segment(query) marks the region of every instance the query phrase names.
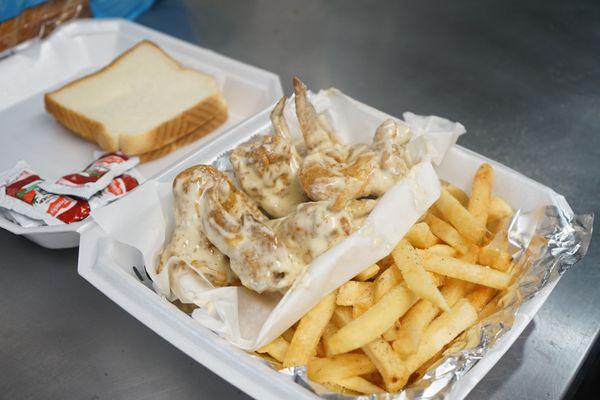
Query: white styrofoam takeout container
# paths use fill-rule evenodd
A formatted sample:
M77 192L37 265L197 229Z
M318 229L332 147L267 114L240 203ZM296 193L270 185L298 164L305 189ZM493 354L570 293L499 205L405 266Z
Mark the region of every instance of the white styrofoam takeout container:
M78 270L82 276L131 314L181 350L229 382L255 398L264 399L279 399L283 398L314 399L318 397L295 383L288 377L273 370L204 327L146 286L136 278L132 266L141 267L143 262L139 251L110 238L97 223L90 223L81 230L81 237ZM508 200L513 207L528 210L547 204L557 205L564 210L571 210L564 198L548 188L526 177L511 169L455 144L437 169L440 177L468 191L476 170L482 162L488 162L494 167L495 175L494 192ZM270 107L222 135L155 177L158 182L171 182L178 172L189 166L202 163L212 163L218 156L254 135L265 132L270 126L269 117ZM461 399L478 383L515 341L547 298L555 284L549 286L520 308L513 327L482 360L475 365L453 388L450 398ZM383 121L388 115L358 102L356 112L378 117Z
M44 110L43 94L77 78L95 71L109 63L121 53L143 39L151 40L184 65L213 75L218 81L229 108L229 119L220 127L207 136L164 157L138 166L138 170L144 177L150 177L245 119L255 114L282 96L281 83L277 75L248 65L129 21L116 19L112 20L75 20L60 27L50 37L0 61L0 172L10 168L19 160L26 160L41 176L51 178L78 171L93 160L93 152L100 148L69 132ZM79 241L79 230L87 221L67 225L24 228L0 216L0 227L27 238L46 248L64 248L77 246Z

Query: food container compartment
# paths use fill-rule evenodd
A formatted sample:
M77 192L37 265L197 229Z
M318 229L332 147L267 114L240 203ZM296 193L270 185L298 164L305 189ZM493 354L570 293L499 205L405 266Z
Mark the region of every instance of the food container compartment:
M138 166L139 173L148 178L212 140L235 125L263 109L283 95L279 78L274 74L242 63L129 21L116 19L108 20L77 20L60 27L50 37L0 61L0 85L2 92L0 99L0 132L3 141L0 147L0 171L10 168L20 159L24 159L43 177L57 177L79 170L94 158L93 152L99 149L97 145L88 142L69 132L44 110L43 94L75 79L101 68L140 40L147 39L156 43L184 65L212 74L218 81L229 108L229 116L227 122L205 137L164 157ZM61 226L32 228L26 229L14 224L0 216L0 227L27 238L46 248L64 248L77 246L79 239L78 231L87 221Z
M82 276L131 314L181 350L223 378L255 398L268 399L291 398L319 398L287 377L268 367L257 358L243 352L201 325L152 290L149 281L141 282L136 276L133 267L140 269L143 265L141 253L136 249L112 239L95 221L82 228L78 270ZM503 197L514 207L527 211L543 205L553 205L568 213L572 212L564 198L549 188L526 177L511 169L455 144L436 170L440 177L464 189L469 189L475 171L481 163L488 162L493 166L495 173L494 193ZM557 282L553 282L520 307L512 329L500 339L492 349L460 380L454 385L450 398L461 399L478 383L515 341L547 298ZM269 107L160 173L154 179L158 182L171 182L178 172L191 165L212 162L223 153L255 135L266 131L270 125L269 118ZM383 120L387 115L356 101L354 117ZM139 229L152 228L143 225L143 212L139 211ZM164 212L170 212L168 205L163 205Z

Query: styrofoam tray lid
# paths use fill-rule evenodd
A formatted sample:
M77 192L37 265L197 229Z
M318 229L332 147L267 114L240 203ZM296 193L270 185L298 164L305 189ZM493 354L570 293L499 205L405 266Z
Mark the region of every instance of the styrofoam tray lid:
M282 96L281 84L277 75L248 65L129 21L117 19L77 20L63 25L48 38L32 45L0 62L0 132L2 139L0 150L0 171L10 168L19 160L25 160L44 178L56 178L68 173L76 172L93 160L93 152L100 148L69 132L44 110L43 94L101 68L139 41L145 39L153 41L184 65L213 75L218 81L229 108L229 119L211 134L164 157L138 166L138 170L144 177L150 177L209 142L222 133L271 104ZM86 222L51 227L25 228L16 225L0 216L0 227L19 235L24 235L44 247L60 248L77 246L79 239L78 231Z
M132 315L191 357L253 397L264 399L295 398L318 398L287 377L268 367L256 358L242 351L201 325L151 289L149 282L141 283L133 272L133 267L143 267L143 259L139 251L113 239L95 222L83 228L79 256L78 272L86 279ZM564 198L549 188L522 175L508 167L454 144L436 170L439 177L467 190L479 165L486 161L494 167L494 193L504 197L512 206L526 211L545 205L554 205L570 213L571 211ZM463 399L469 392L487 373L516 340L545 301L557 282L544 289L519 309L512 329L501 338L485 357L481 360L460 380L454 385L450 398ZM268 128L270 107L164 171L154 179L160 182L171 182L178 172L194 164L211 163L224 152ZM385 118L390 116L356 101L356 117L362 115L366 118Z

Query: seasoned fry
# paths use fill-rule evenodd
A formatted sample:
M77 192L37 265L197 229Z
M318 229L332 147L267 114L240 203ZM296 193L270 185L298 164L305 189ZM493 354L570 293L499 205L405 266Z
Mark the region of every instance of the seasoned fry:
M442 309L447 311L449 308L445 300L431 277L423 267L422 263L414 248L406 240L401 240L392 253L396 265L400 270L408 288L419 297L430 301Z
M289 344L286 340L281 337L278 337L270 343L255 351L259 353L266 353L268 354L281 363L283 361L288 348Z
M433 234L451 246L462 254L466 254L469 250L469 244L460 234L460 233L449 224L441 219L431 214L427 214L426 220Z
M336 305L347 306L352 306L358 304L372 304L374 299L375 291L375 284L371 282L366 282L348 281L339 288L336 300Z
M384 380L385 386L388 391L393 392L400 390L405 384L409 375L406 368L399 355L394 351L389 343L380 338L377 338L360 348L374 364ZM348 307L337 307L332 318L334 322L340 329L352 321L351 312Z
M488 213L488 223L492 221L503 219L509 217L513 214L513 210L509 204L505 200L500 197L492 196L490 202Z
M510 281L510 275L496 270L479 265L470 263L454 258L441 256L422 250L416 250L421 258L424 266L428 271L439 273L450 277L459 279L498 289L503 289L507 287Z
M320 384L322 385L331 391L337 393L339 393L346 396L359 396L362 394L361 393L348 389L336 383L332 382L324 382Z
M420 300L402 317L400 327L398 331L397 338L392 345L395 351L405 357L417 351L418 346L422 335L425 329L433 319L437 316L440 311L438 307L426 300ZM465 293L467 285L466 282L456 279L451 278L445 286L440 291L451 308Z
M438 239L432 232L428 224L424 222L414 224L407 233L405 238L412 246L423 249L428 248L434 245L440 243Z
M502 251L498 249L486 246L480 249L478 258L479 264L491 267L495 269L500 271L505 272L509 269L512 259L511 255L506 252Z
M384 332L394 324L396 320L404 314L412 305L416 300L415 296L403 283L393 288L376 303L365 312L343 327L330 338L329 343L329 348L332 354L341 354L359 348L381 336Z
M468 210L481 225L485 226L488 219L489 210L493 179L493 172L492 168L489 164L485 163L478 168L473 181L471 195L468 205Z
M483 286L478 286L470 293L466 297L467 300L469 300L476 310L479 313L496 294L497 290L489 287Z
M387 255L387 256L378 261L377 263L381 270L385 270L386 269L393 264L393 259L391 255Z
M292 339L296 328L292 327L288 329L281 335L288 343L292 341Z
M337 379L332 382L347 389L360 393L365 394L380 393L384 393L384 390L378 386L359 376L355 376L347 378Z
M332 357L331 350L330 352L329 345L329 340L332 335L338 330L335 324L330 320L326 326L323 332L321 340L326 357Z
M400 270L396 268L389 268L384 271L376 278L375 282L375 301L377 301L381 298L394 287L403 281L403 279Z
M470 247L469 252L463 255L460 255L454 258L473 264L477 263L480 249L478 246L474 245L470 245Z
M396 324L394 324L383 333L382 337L385 341L390 342L395 340L398 336L398 332L399 328Z
M435 254L437 254L443 256L455 257L457 255L457 251L452 247L444 244L439 244L432 246L427 249L426 250Z
M312 358L308 361L307 368L307 374L310 379L316 382L329 382L337 379L344 378L376 372L376 368L366 355L360 354L349 353L339 355L329 358Z
M358 281L366 281L372 278L379 273L380 269L379 265L375 264L372 264L372 265L368 267L356 276L354 279Z
M420 343L417 352L409 356L405 360L405 364L409 373L411 374L432 357L446 345L452 341L458 335L477 321L477 312L471 303L464 299L462 299L453 306L451 310L440 315L428 326L423 335Z
M469 202L469 198L467 194L461 189L449 183L446 183L442 186L466 208Z
M285 368L297 365L306 365L308 359L316 353L316 349L323 332L333 313L335 306L336 292L334 291L321 300L315 307L302 317L295 332L284 358L283 364Z
M440 197L435 204L437 208L443 216L443 219L450 223L464 238L475 244L481 243L486 231L485 225L481 223L446 190L442 188Z

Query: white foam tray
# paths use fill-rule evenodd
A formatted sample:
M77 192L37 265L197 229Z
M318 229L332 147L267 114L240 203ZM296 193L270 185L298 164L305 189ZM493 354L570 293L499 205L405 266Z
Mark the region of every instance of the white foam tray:
M143 262L139 251L111 239L95 222L82 228L78 270L81 275L123 308L182 351L226 380L257 399L279 399L283 398L316 399L316 395L303 388L284 375L278 373L205 328L140 282L133 273L132 266L141 267ZM437 169L440 177L468 191L476 170L482 162L489 162L495 169L494 192L505 198L515 207L529 210L547 204L553 204L565 210L571 211L564 198L548 188L509 168L455 144ZM463 399L510 347L522 332L549 295L555 285L550 285L520 309L513 327L480 362L475 365L453 388L450 399ZM271 107L239 125L155 177L160 182L171 182L178 172L193 164L210 163L219 155L256 134L264 132L270 125L268 117ZM388 115L360 103L356 112L371 116L375 115L382 120Z
M185 66L211 73L218 80L229 107L229 116L227 122L209 135L162 158L139 166L138 170L146 177L150 177L191 152L201 147L222 133L271 104L283 95L279 78L275 74L250 66L213 52L126 20L76 20L61 27L48 38L0 61L0 171L10 168L20 159L25 159L41 176L56 177L79 170L93 159L93 151L100 148L69 132L44 111L43 94L70 81L94 71L107 64L124 51L142 39L152 40ZM79 241L78 231L87 221L68 225L23 229L0 216L0 227L28 238L44 247L53 248L76 247Z

